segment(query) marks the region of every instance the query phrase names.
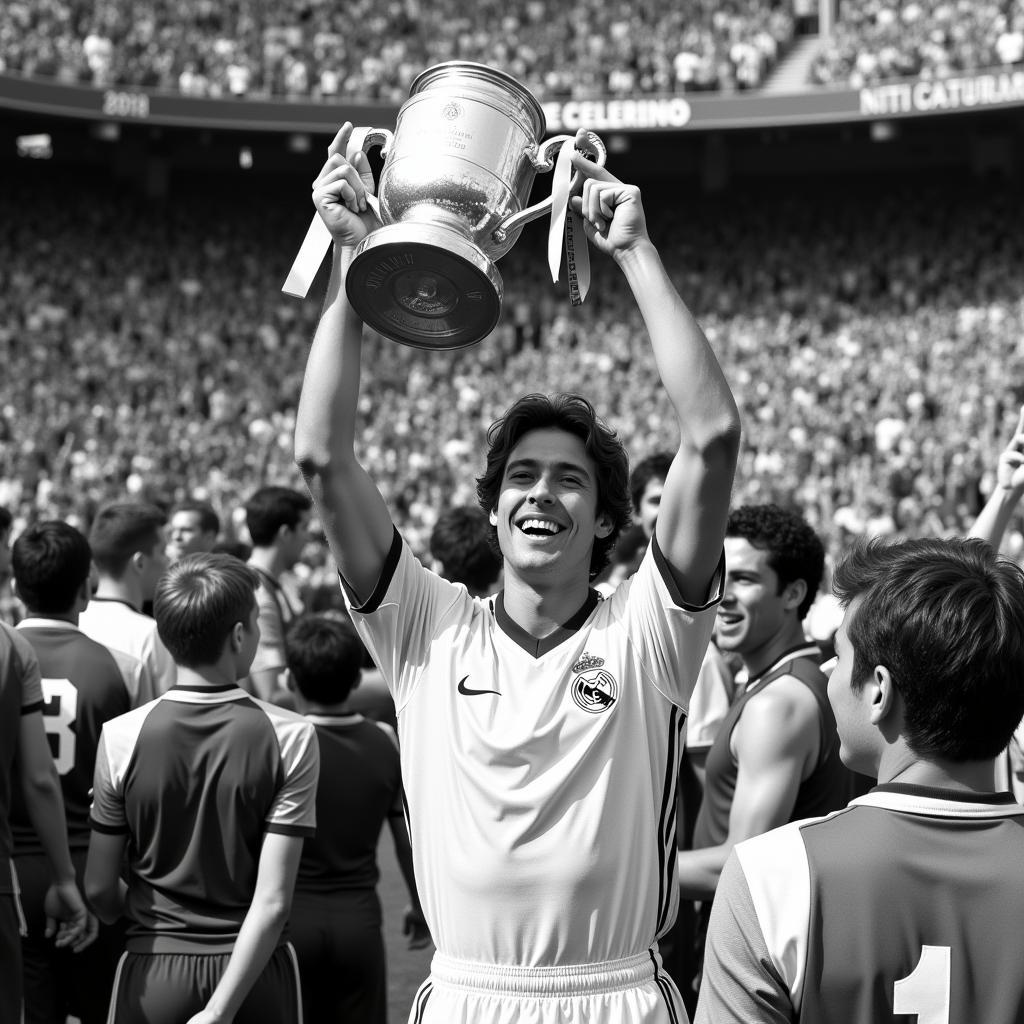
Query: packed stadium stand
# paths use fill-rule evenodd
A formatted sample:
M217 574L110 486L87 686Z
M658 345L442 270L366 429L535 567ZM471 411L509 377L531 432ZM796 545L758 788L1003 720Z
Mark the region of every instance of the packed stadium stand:
M881 0L856 0L841 5L841 14L832 37L825 42L810 72L813 83L850 85L855 88L893 78L920 76L934 78L980 69L1021 64L1024 59L1024 4L1017 0L918 0L894 6Z
M472 60L505 68L544 98L756 88L793 38L794 20L788 2L765 3L760 0L690 0L676 5L653 0L621 6L590 0L568 4L531 0L483 0L470 6L456 0L328 3L305 0L183 3L179 0L96 3L91 0L17 0L7 5L0 33L0 71L105 87L135 85L199 96L275 96L402 101L419 70L446 60Z
M655 234L677 283L724 362L747 424L735 501L776 501L800 506L838 549L853 535L868 533L932 534L965 529L983 501L1001 439L1024 393L1024 309L1019 278L1024 259L1024 215L1016 186L996 183L978 191L938 178L924 185L909 180L879 193L872 182L814 189L765 184L719 196L648 194ZM290 441L304 358L317 318L323 278L304 302L278 290L309 213L302 191L281 195L277 183L230 179L179 183L167 201L154 201L115 183L56 168L24 165L0 196L0 501L25 519L54 515L86 520L99 502L129 492L167 505L190 494L208 496L226 520L263 481L297 482ZM499 264L506 286L502 320L492 337L459 353L426 353L377 338L369 348L363 450L403 529L420 551L439 508L471 499L484 431L513 393L536 388L580 391L605 410L637 459L669 443L644 333L617 271L596 261L591 296L575 310L547 276L538 226ZM434 437L430 452L408 440Z

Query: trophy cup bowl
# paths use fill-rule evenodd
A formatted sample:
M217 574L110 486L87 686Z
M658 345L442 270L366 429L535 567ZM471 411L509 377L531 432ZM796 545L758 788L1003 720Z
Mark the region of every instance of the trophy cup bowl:
M457 349L477 343L495 328L500 312L504 284L494 262L511 249L525 224L550 210L551 199L526 207L537 172L551 171L558 148L575 138L565 135L542 141L546 127L543 110L533 95L512 76L480 64L456 61L435 66L417 76L399 113L394 133L378 128L359 129L350 144L367 151L380 144L385 159L377 190L377 211L382 226L370 232L356 248L345 282L349 301L362 320L385 337L420 349ZM599 137L588 135L590 157L602 165L607 155Z

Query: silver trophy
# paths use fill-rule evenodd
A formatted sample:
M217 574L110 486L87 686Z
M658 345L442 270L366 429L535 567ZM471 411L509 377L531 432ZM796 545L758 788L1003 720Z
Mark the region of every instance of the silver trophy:
M384 159L375 207L382 226L371 232L357 247L346 279L348 299L365 323L392 340L423 349L454 349L472 345L490 333L498 321L503 293L502 278L494 263L512 248L525 224L551 211L551 197L531 207L526 206L537 173L551 171L559 149L576 137L563 134L543 141L546 125L543 110L534 96L511 75L471 62L449 62L430 68L417 77L398 115L395 132L367 127L353 132L353 143L366 152L380 145ZM603 166L607 153L600 138L589 132L585 152Z

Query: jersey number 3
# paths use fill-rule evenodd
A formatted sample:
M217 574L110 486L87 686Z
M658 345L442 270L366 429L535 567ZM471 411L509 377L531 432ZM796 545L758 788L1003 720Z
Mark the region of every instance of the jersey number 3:
M77 712L77 690L69 679L44 678L41 683L46 703L43 712L44 725L50 742L51 752L59 775L63 776L74 768L76 749L76 735L73 729Z
M917 1014L917 1024L949 1024L950 1001L951 947L924 945L918 962L912 973L894 983L894 1014Z

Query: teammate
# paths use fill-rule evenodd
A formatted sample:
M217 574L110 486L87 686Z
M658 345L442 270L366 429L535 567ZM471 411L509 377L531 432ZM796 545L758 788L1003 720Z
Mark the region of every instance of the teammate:
M172 511L167 528L166 557L171 564L188 554L211 552L217 542L220 529L220 520L212 506L203 501L189 501L176 506Z
M98 578L98 587L89 604L79 615L79 628L90 638L112 650L123 651L143 662L145 676L138 698L140 705L164 692L174 684L175 670L171 657L160 640L154 620L141 612L144 604L152 599L157 582L167 566L162 534L166 518L157 507L140 503L111 503L98 511L90 529L89 541Z
M386 961L381 925L381 906L376 888L379 878L376 854L383 823L387 821L411 901L404 925L412 949L428 945L430 940L416 893L409 836L404 814L397 738L390 727L349 712L345 702L359 679L364 647L351 625L325 616L306 615L293 622L286 637L289 683L298 709L316 728L322 768L317 793L318 834L305 842L288 931L300 964L305 1020L352 1024L383 1024L387 1017Z
M261 585L257 595L259 611L260 642L247 685L253 694L265 700L274 699L283 688L283 674L286 668L285 635L288 625L303 611L297 595L289 593L280 580L280 575L294 566L307 542L311 503L308 495L286 487L268 486L256 491L245 504L246 522L254 546L247 562L258 573Z
M347 303L344 281L353 248L375 222L364 212L372 178L364 155L344 156L352 128L340 130L314 188L314 201L335 241L335 253L325 308L311 351L297 417L296 454L340 569L354 620L395 695L418 890L438 952L410 1013L415 1022L563 1021L667 1022L686 1020L679 994L659 963L655 942L674 917L675 790L685 707L710 636L721 580L721 545L739 441L739 418L731 393L705 337L672 286L647 233L639 193L576 153L572 163L585 182L572 203L584 219L587 238L622 269L647 325L657 366L679 418L680 446L668 476L654 541L636 575L604 602L589 586L629 518L628 463L620 442L580 396L526 396L490 430L487 463L477 490L503 556L504 590L481 601L422 567L396 531L381 495L354 455L362 325Z
M797 514L770 504L737 508L730 514L725 539L727 579L718 613L717 640L723 651L739 653L747 674L745 685L734 701L707 755L704 798L694 831L693 850L679 852L678 867L682 896L702 902L695 943L699 957L710 906L724 865L734 844L792 820L843 807L853 794L852 777L841 762L834 718L828 703L819 649L805 639L802 622L820 584L824 563L824 546L809 525Z
M111 651L85 636L77 627L78 614L90 601L91 550L85 537L73 527L59 520L30 525L18 538L12 551L15 584L29 614L17 627L32 646L40 666L45 704L43 716L55 765L60 776L70 849L77 877L81 883L88 848L90 792L102 723L128 711L137 701L143 665L130 655ZM23 942L26 1024L63 1024L70 1012L85 1024L105 1022L116 963L123 949L123 927L100 927L98 941L82 954L73 957L68 949L55 949L47 938L44 903L51 870L24 803L16 799L12 811L15 860L27 922L27 934Z
M979 540L918 540L889 545L876 541L856 549L837 570L834 586L846 609L827 691L837 720L843 761L856 770L877 777L880 785L831 816L796 822L738 845L724 871L713 908L697 1021L712 1024L823 1021L862 1024L901 1020L1019 1024L1024 1018L1024 974L1018 937L1024 914L1024 811L1009 794L993 791L993 763L1024 713L1024 573Z
M304 837L314 833L318 755L313 727L294 714L254 700L236 685L247 673L258 644L256 573L229 555L186 556L169 569L156 590L154 605L161 637L178 664L177 684L168 694L104 725L96 767L86 885L89 899L103 921L128 917L127 951L120 964L112 998L110 1024L214 1024L294 1024L302 1019L294 952L282 942ZM127 884L121 880L122 859L127 857Z
M21 938L25 926L19 899L19 885L14 871L10 810L16 774L21 797L49 865L51 878L44 902L47 917L44 929L47 938L54 938L56 947L81 952L95 939L97 920L88 912L77 885L69 847L60 782L43 725L44 700L38 661L29 642L5 623L0 623L0 1022L21 1021L23 988Z
M492 542L491 532L487 517L477 506L454 506L444 510L438 517L431 532L429 543L430 552L440 575L453 582L464 584L473 597L486 597L494 592L501 575L501 557Z

